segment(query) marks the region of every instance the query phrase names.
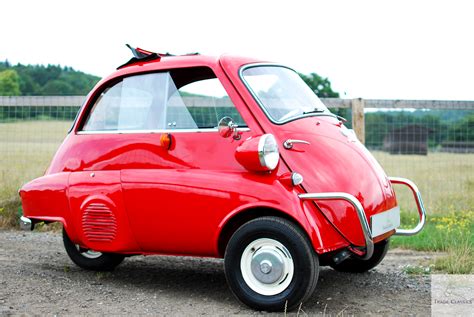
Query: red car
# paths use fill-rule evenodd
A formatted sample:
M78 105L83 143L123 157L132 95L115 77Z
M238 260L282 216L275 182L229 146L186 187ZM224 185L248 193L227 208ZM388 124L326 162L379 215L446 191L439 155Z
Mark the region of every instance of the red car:
M398 178L388 178L376 160L343 123L343 119L331 113L293 69L252 59L225 55L218 58L198 55L174 56L133 49L135 57L97 85L88 96L71 129L44 175L26 184L20 191L24 214L20 221L23 229L32 229L37 222L62 222L65 248L72 261L82 268L96 270L112 270L128 256L161 254L224 258L225 272L230 289L242 302L255 309L273 311L293 308L309 298L316 286L319 266L328 265L338 271L363 272L375 267L385 256L391 235L411 235L421 231L425 221L425 212L419 191L411 181ZM394 183L407 185L412 191L421 217L417 228L400 230L400 213L393 187Z

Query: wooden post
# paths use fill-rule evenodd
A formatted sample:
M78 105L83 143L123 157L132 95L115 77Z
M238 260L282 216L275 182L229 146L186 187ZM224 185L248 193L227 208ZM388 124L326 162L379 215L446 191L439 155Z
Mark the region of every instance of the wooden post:
M361 97L356 99L352 99L351 105L352 109L352 127L361 143L365 145L365 128L364 105L364 101Z

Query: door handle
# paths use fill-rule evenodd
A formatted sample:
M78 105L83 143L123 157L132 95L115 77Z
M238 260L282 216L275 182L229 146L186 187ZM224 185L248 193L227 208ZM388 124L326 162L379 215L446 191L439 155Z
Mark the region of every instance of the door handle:
M287 139L289 140L284 141L283 146L286 149L292 149L294 144L303 144L310 145L310 142L302 140L291 139Z

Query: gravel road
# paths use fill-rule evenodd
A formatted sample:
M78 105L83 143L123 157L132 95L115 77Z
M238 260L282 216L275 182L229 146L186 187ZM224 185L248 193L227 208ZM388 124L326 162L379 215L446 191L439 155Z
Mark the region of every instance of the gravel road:
M114 272L104 273L85 271L75 266L69 259L64 250L60 234L35 232L0 231L0 315L18 314L79 315L89 314L102 315L146 314L163 315L220 315L239 314L246 315L263 314L249 309L234 298L227 286L221 260L212 259L154 256L147 257L139 256L128 258ZM403 273L403 266L409 264L416 265L431 258L435 254L400 250L390 250L384 261L376 269L364 274L339 273L325 267L321 268L317 291L302 308L300 315L336 315L341 312L345 315L430 315L430 276L416 276Z

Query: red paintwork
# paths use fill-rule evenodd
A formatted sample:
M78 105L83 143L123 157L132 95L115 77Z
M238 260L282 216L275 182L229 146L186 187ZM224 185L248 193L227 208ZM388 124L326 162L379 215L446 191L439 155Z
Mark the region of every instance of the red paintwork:
M256 60L227 56L219 58L202 56L182 56L178 57L163 57L159 60L126 66L99 82L87 99L72 130L61 145L45 175L26 184L20 191L25 216L35 220L58 221L63 223L72 241L92 250L136 254L180 254L219 257L223 256L218 247L221 232L232 218L251 210L270 209L298 223L308 235L317 253L323 253L352 245L363 245L362 234L352 207L342 202L304 203L298 198L297 193L333 191L350 193L360 200L369 216L396 206L395 194L382 169L362 144L348 140L342 133L341 123L336 118L316 116L297 120L280 126L270 122L239 78L238 71L244 65L257 62ZM243 131L239 141L223 138L216 132L171 132L171 148L162 138L161 134L146 133L126 134L77 134L78 130L98 94L112 81L127 75L194 66L206 66L213 69L251 131ZM258 163L258 156L248 150L254 148L259 136L272 132L280 146L280 162L275 170L270 172L252 172L252 166L242 165L242 161ZM90 233L90 225L83 225L105 213L113 223L99 236ZM289 138L308 140L312 145L296 144L292 150L285 150L281 144ZM289 177L292 170L304 175L303 185L293 187Z
M238 162L245 168L250 171L261 172L269 171L267 167L262 165L259 158L258 151L258 146L262 136L257 136L255 137L251 137L245 140L236 148L235 153L235 157Z

